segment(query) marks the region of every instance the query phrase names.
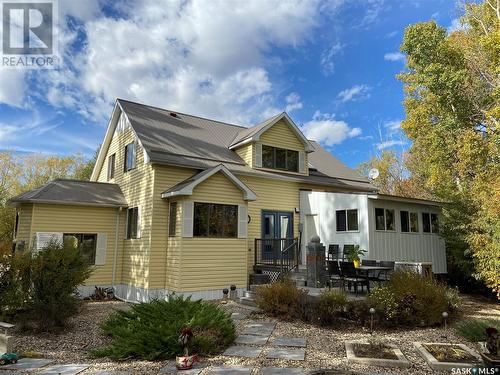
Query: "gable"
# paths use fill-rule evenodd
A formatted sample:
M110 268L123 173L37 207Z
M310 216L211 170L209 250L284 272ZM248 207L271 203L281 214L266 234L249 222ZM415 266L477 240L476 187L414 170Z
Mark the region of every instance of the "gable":
M296 132L292 130L290 126L283 120L280 120L263 133L260 137L260 143L267 144L276 147L301 151L305 150L305 147L301 139L297 136Z

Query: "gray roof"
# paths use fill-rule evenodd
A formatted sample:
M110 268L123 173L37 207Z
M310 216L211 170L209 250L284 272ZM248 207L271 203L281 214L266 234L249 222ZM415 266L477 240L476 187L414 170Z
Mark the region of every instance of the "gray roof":
M254 135L284 113L281 113L251 128L221 122L124 100L118 98L118 103L127 116L133 129L149 156L151 162L155 163L188 167L200 170L214 167L222 163L233 173L266 177L275 177L286 178L292 181L315 183L338 187L351 188L355 190L372 191L377 190L369 181L341 162L315 142L309 141L315 151L309 153L309 160L315 170L310 172L310 176L301 176L279 172L272 172L262 171L251 168L229 147Z
M24 203L44 203L86 205L91 205L115 207L125 207L128 205L119 186L114 184L65 179L56 179L32 190L28 191L9 200L9 204Z

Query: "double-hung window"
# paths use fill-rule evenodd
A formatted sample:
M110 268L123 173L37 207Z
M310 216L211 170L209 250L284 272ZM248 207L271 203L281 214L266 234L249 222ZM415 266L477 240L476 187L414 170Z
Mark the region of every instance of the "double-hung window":
M376 230L387 231L395 231L395 213L394 209L375 208L375 214Z
M96 256L97 234L68 233L63 233L63 243L65 247L73 248L78 251L82 253L89 263L93 265L95 264Z
M127 212L127 219L126 238L129 239L135 239L139 237L138 235L139 231L139 210L138 206L133 208L129 208Z
M340 232L343 231L358 231L358 209L351 209L349 210L336 210L336 230Z
M404 211L400 211L401 228L401 232L407 233L411 232L412 233L417 233L419 232L418 221L418 213L414 212Z
M236 205L217 204L196 202L194 204L194 217L193 236L198 237L236 238L238 235L238 206Z
M135 142L131 142L125 146L124 170L124 172L130 171L136 167L136 153Z

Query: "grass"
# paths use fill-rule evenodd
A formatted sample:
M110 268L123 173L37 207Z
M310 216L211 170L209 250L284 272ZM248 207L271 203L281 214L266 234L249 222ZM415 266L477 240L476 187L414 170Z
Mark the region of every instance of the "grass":
M500 331L500 320L492 319L468 319L458 324L456 328L457 333L461 336L472 342L486 341L485 329L489 327L493 327Z

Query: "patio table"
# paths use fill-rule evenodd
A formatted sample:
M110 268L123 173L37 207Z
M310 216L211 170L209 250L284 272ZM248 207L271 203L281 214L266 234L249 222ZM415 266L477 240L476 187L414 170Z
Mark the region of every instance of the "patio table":
M365 277L369 279L369 273L372 272L376 272L378 271L377 277L371 280L378 280L382 272L388 272L393 270L394 269L390 267L374 266L364 266L362 265L356 268L356 272L360 274L360 276Z

